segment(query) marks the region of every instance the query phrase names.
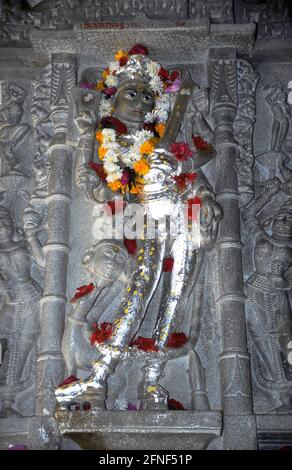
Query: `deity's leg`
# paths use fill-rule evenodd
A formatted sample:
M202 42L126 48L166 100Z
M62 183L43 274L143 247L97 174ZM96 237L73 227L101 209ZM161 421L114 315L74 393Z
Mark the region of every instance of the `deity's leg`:
M174 263L168 293L162 303L158 320L154 332L157 347L161 349L165 347L172 329L175 325L176 316L179 304L188 278L190 255L190 245L189 234L186 228L181 228L180 232L177 236L172 246L172 252ZM147 361L144 367L143 379L139 387L140 409L167 409L168 393L162 386L158 384L158 380L163 376L163 370L166 362L156 360Z

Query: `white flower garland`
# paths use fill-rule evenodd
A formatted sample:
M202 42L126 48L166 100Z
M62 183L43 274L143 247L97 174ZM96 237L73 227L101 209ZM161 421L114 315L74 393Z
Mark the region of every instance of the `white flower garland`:
M143 130L139 130L130 136L134 143L129 146L127 152L117 141L117 136L114 129L104 129L101 131L102 137L102 147L106 147L106 152L103 158L103 165L107 174L106 178L107 182L113 182L121 179L123 173L123 169L118 160L123 161L124 165L132 169L134 168L134 164L142 158L140 151L140 147L147 141L148 141L155 136L151 131Z

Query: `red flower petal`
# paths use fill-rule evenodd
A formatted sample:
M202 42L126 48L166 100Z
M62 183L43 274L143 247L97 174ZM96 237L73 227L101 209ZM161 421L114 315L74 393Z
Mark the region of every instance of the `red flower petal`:
M120 66L124 66L126 65L128 61L128 57L126 56L124 56L119 59L119 64Z
M109 210L110 215L114 215L122 211L125 205L125 203L123 200L119 199L113 199L115 200L107 201L106 206Z
M177 185L180 190L184 190L186 186L187 183L193 183L195 180L197 176L197 173L183 173L179 175L174 177L174 179Z
M135 239L124 239L124 244L129 254L134 255L137 253L137 243Z
M102 90L102 92L107 96L112 96L116 93L117 89L116 87L107 87Z
M91 160L88 164L89 167L96 171L97 174L102 181L106 181L106 176L107 176L104 169L102 164L99 164L92 161Z
M79 380L78 378L73 375L68 376L70 377L65 378L63 382L57 386L60 387L66 385L68 385Z
M169 73L166 69L165 70L162 66L158 72L158 74L161 80L166 81L169 79Z
M200 136L192 136L192 139L194 144L198 150L212 150L212 145L206 141Z
M173 268L174 263L174 259L171 257L167 257L169 258L165 258L163 262L163 271L166 272L171 272Z
M139 337L130 343L130 346L134 346L141 350L153 352L157 352L158 351L158 347L156 346L155 341L153 338L147 338L139 336Z
M182 332L175 332L170 334L168 341L166 345L167 347L174 348L179 348L185 344L188 340L187 336Z
M195 209L194 211L192 206L197 205L199 205L201 208L202 202L202 200L198 197L197 196L188 200L188 219L191 220L196 220L198 215L197 211Z
M170 74L170 79L172 82L178 78L179 78L180 75L178 71L172 71L171 76Z
M129 55L133 55L138 54L148 55L148 50L145 46L138 44L136 45L134 45L128 53Z
M101 127L104 128L111 128L115 130L119 133L122 134L126 134L128 133L127 126L118 119L117 119L113 117L109 116L104 118L101 120Z
M91 345L93 345L97 343L103 343L107 340L110 339L113 332L113 327L112 323L106 322L102 322L99 328L98 324L94 324L95 330L91 335L90 339Z
M76 292L73 298L70 299L71 304L72 303L76 302L76 300L88 294L94 290L95 288L95 286L92 282L91 284L78 287Z
M169 410L185 410L185 409L182 404L178 401L174 399L169 399L168 402L168 406Z
M182 161L183 161L192 156L192 152L188 144L187 144L183 142L176 142L178 143L173 143L170 147L170 151L174 154L177 160Z

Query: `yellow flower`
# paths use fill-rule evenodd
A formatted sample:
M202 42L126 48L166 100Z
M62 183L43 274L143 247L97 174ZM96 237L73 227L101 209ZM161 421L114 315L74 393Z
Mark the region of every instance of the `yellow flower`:
M104 79L106 79L110 73L109 69L107 67L102 73L103 80Z
M96 85L96 88L98 91L102 91L105 87L104 83L103 81L99 81Z
M149 172L150 168L148 162L145 160L141 159L135 163L133 167L136 172L141 175L145 175Z
M109 182L107 183L109 187L112 191L116 191L120 189L122 185L121 181L119 180L117 180L113 182Z
M154 150L154 144L149 140L147 141L145 141L140 147L140 153L142 154L146 154L150 155Z
M102 160L104 157L107 151L107 148L102 146L100 146L98 150L98 154L100 159Z
M96 132L96 139L101 145L103 141L103 139L102 130L101 132L100 130Z
M160 137L162 137L164 134L166 126L164 123L159 123L155 125L155 129L159 136Z
M130 189L130 193L133 194L138 194L142 191L141 190L139 187L135 186L136 187L133 187Z
M124 50L120 49L120 51L119 49L115 56L115 60L118 61L123 57L128 55L126 53Z

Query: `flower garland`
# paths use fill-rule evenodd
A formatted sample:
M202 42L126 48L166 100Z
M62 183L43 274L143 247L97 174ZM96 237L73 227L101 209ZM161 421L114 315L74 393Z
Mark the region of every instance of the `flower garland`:
M143 177L150 171L149 155L153 153L155 147L164 133L170 109L170 100L168 94L178 90L178 72L174 71L170 74L158 63L151 60L147 57L148 51L146 47L141 45L135 45L128 53L120 49L115 56L115 60L102 72L102 80L95 85L96 89L100 90L102 94L99 111L100 123L96 138L99 143L98 156L102 163L107 184L112 191L118 191L125 193L128 189L133 195L142 191L144 181ZM155 105L153 110L146 114L143 127L130 136L131 142L126 148L121 138L123 134L127 134L127 128L122 122L112 116L114 110L112 99L117 91L122 75L132 76L133 71L148 79L150 88L155 95Z

